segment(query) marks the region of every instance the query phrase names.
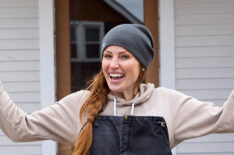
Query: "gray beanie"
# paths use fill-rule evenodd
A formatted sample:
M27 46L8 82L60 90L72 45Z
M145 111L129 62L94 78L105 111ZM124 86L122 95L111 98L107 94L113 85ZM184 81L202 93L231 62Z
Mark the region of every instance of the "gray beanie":
M154 55L154 44L152 35L148 29L144 26L139 24L122 24L117 26L116 26L109 31L105 36L102 41L102 49L101 47L102 54L106 48L111 45L115 45L120 46L124 48L133 54L136 59L142 64L146 70L152 60Z

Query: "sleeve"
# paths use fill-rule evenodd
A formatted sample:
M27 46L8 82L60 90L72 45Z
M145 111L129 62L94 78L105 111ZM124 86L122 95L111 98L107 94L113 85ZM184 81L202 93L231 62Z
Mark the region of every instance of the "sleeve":
M78 117L80 103L82 91L69 95L64 98L57 103L49 107L39 111L37 111L29 115L17 107L10 98L6 91L3 90L1 83L0 84L0 127L7 136L14 141L20 142L43 140L52 140L57 141L63 143L75 143L77 136L77 132L80 125Z
M221 108L212 103L208 102L201 102L196 99L178 92L171 90L169 92L170 96L174 96L170 100L173 102L172 110L174 123L174 133L175 143L177 144L187 139L189 139L202 136L213 133L234 133L234 90L230 95L227 100Z

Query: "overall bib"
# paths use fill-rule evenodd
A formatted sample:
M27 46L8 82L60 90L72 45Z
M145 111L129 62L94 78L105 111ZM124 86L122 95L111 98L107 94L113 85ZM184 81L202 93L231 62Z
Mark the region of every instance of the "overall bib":
M91 149L91 155L170 155L172 154L170 149L169 142L167 127L164 118L160 117L148 116L134 116L126 115L124 116L98 116L93 124L93 141Z

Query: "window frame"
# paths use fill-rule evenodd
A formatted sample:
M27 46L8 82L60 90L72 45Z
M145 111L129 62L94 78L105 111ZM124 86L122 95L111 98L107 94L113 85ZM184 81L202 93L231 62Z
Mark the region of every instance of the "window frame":
M77 58L71 58L71 61L74 62L100 62L102 58L101 47L101 43L102 39L104 36L104 24L103 22L83 21L71 21L70 23L70 27L73 28L75 28L75 33L76 39L75 41L71 40L70 45L75 44L76 44L77 50ZM97 58L88 58L86 55L86 40L85 31L87 27L98 27L99 29L99 57Z

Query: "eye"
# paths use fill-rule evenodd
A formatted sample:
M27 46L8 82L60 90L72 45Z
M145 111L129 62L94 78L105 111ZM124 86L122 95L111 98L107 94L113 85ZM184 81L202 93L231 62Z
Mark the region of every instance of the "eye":
M110 54L104 54L103 57L106 58L111 58L113 56Z
M124 59L128 59L130 56L126 54L124 54L120 56L122 57L120 58Z

